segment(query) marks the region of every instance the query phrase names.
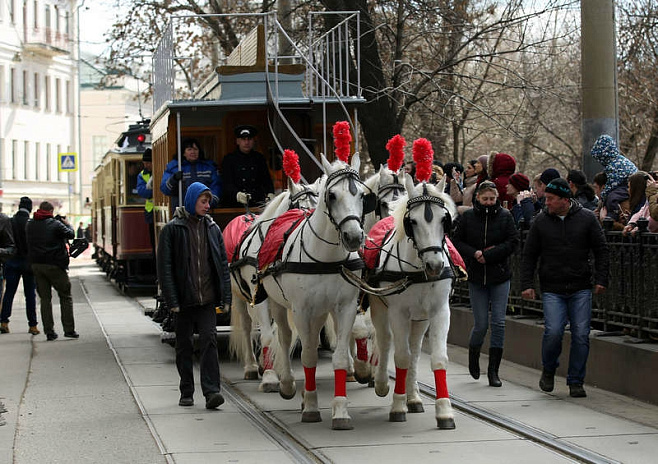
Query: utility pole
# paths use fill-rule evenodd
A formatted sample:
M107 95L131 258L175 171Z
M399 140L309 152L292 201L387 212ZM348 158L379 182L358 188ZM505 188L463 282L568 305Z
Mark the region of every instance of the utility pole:
M605 134L609 135L618 143L619 139L615 29L614 0L581 0L581 74L582 96L582 149L583 169L590 181L595 173L602 170L602 166L593 159L590 154L591 147L599 136Z

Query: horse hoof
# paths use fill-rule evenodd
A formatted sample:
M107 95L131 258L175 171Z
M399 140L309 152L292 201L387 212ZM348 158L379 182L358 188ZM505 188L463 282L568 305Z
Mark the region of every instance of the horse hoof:
M404 412L390 412L389 415L389 421L392 422L406 422L406 413Z
M456 426L453 418L437 418L437 427L442 430L452 430L456 428Z
M351 430L354 428L352 424L351 419L347 418L334 418L336 419L332 419L332 429L335 430Z
M354 375L348 375L346 378L346 382L356 382L356 379Z
M424 408L422 402L408 402L407 404L408 412L411 413L424 413Z
M379 385L375 382L375 392L377 396L381 397L385 397L388 395L390 388L388 384L386 383Z
M308 423L321 422L322 420L321 416L319 411L310 411L306 412L302 412L302 422Z
M355 373L355 377L356 381L360 384L368 384L369 387L372 380L371 376L361 376L357 373ZM374 382L373 380L373 385L371 386L374 386Z
M266 393L274 393L279 391L279 387L278 383L271 383L267 382L269 383L262 383L259 387L259 391ZM286 399L290 399L291 398L287 398L283 397Z
M369 388L373 388L375 387L375 383L374 379L370 379L368 382L368 386Z
M296 389L293 389L292 392L288 393L279 387L279 393L282 398L286 400L290 400L294 398L296 394Z
M258 380L259 376L257 371L246 371L244 375L244 380Z

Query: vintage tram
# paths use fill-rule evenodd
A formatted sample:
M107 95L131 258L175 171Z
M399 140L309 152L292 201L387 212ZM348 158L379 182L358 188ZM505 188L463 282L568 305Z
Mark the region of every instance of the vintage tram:
M132 125L118 137L115 144L104 156L100 164L96 167L92 184L92 237L96 262L117 285L123 290L131 288L148 287L155 288L156 276L153 254L148 227L144 216L145 200L136 193L137 176L143 168L142 157L145 150L151 147L151 138L148 119Z

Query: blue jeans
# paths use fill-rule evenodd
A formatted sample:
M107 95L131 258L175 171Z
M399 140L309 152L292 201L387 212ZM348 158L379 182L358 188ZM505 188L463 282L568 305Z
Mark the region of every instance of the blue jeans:
M497 348L503 348L504 341L505 319L506 312L510 287L510 281L508 280L502 283L482 285L477 283L469 282L469 295L474 318L474 325L470 335L469 345L478 347L483 344L489 325L489 308L491 308L491 332L490 347Z
M26 313L29 326L32 327L37 326L36 303L36 285L34 275L28 265L25 258L15 258L8 261L4 266L5 294L2 303L2 309L0 315L0 322L8 323L12 312L13 301L21 278L23 279L23 286L26 303Z
M586 371L586 364L589 352L589 339L592 303L592 290L586 289L567 295L546 292L542 294L543 308L545 320L545 327L542 344L542 359L543 369L553 373L559 365L559 357L561 353L563 336L568 319L570 324L571 342L567 380L567 385L583 383Z

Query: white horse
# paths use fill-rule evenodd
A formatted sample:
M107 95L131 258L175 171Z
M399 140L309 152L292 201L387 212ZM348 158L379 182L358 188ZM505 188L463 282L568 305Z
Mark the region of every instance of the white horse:
M394 209L395 231L387 242L383 244L374 281L380 283L392 283L403 277L409 278L411 285L400 293L383 297L370 297L371 313L380 355L375 377L375 390L378 396L386 396L389 390L388 379L388 364L392 330L395 348L394 355L396 370L395 388L389 419L394 422L405 421L407 411L422 412L422 403L416 383L416 369L424 335L429 327L429 339L431 352L431 368L434 373L436 387L435 414L439 429L451 429L455 427L446 381L446 371L448 363L447 341L450 319L449 297L452 283L452 274L443 238L449 229L450 219L456 215L456 208L449 195L444 193L444 180L436 186L424 183L415 186L410 176L404 175L408 197L400 200Z
M257 380L260 371L262 374L262 380L258 390L265 392L277 392L279 385L279 379L273 367L273 362L276 350L275 329L272 324L272 318L266 300L261 302L256 293L258 281L258 253L269 228L273 221L282 214L292 208L311 209L317 204L318 180L310 186L289 182L288 190L283 192L270 201L260 216L256 219L240 245L236 261L231 263L232 298L230 352L244 363L244 380ZM254 352L253 343L257 335L256 328L260 328L261 362L260 366Z
M331 164L322 155L322 161L326 175L319 190L319 203L312 215L302 222L287 240L283 250L282 261L263 272L262 283L269 297L270 308L277 324L281 350L289 350L292 332L288 323L287 314L289 309L302 343L301 360L304 368L305 380L302 407L302 422L318 422L322 420L318 406L315 373L318 357L318 343L320 331L327 319L328 314L332 315L336 325L337 339L332 358L335 381L335 393L332 405L332 428L343 430L353 428L347 407L346 382L347 373L352 367L349 352L349 339L356 313L358 290L343 279L340 274L341 265L354 271L364 265L357 252L365 240L362 226L366 188L359 179L358 172L360 162L358 156L353 155L351 165L339 160ZM277 367L281 361L279 393L284 399L292 399L297 391L289 357L277 356Z

